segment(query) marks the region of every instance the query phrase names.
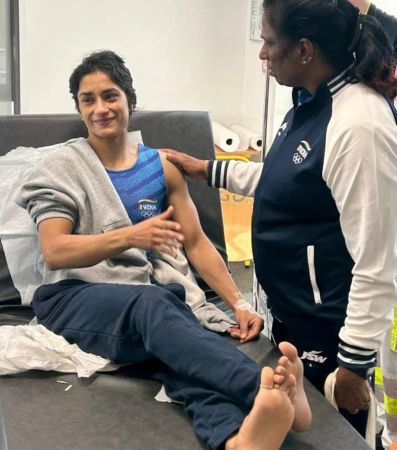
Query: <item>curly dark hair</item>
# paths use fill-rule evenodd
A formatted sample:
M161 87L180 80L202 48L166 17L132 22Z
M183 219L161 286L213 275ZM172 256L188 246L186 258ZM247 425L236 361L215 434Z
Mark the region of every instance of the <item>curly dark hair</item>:
M127 68L123 59L112 51L105 50L96 52L84 58L80 65L75 68L70 77L69 82L69 90L75 102L77 110L79 110L77 93L78 95L79 86L81 81L84 76L94 72L99 71L106 73L114 83L118 85L124 92L127 98L129 112L130 116L135 109L137 100L132 78L129 69Z

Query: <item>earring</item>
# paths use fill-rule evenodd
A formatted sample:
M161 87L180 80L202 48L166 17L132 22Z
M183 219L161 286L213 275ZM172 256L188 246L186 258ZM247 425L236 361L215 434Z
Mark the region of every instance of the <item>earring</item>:
M306 64L307 62L307 60L302 60L301 62L302 64Z

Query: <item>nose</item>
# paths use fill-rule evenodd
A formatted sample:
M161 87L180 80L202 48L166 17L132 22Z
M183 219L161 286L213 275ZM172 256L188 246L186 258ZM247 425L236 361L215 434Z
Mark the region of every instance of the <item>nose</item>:
M267 49L265 43L264 43L261 48L259 55L259 59L263 61L268 60L269 58Z
M96 114L103 114L107 112L108 111L108 107L107 102L100 98L95 102L95 107L94 109Z

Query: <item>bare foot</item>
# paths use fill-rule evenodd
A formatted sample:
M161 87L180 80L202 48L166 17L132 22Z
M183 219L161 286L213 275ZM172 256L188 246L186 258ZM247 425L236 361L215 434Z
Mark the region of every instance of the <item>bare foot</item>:
M312 419L312 415L308 401L303 386L303 364L298 356L296 348L288 342L283 342L279 344L279 348L283 355L278 361L278 365L275 370L274 383L278 385L283 389L283 384L285 383L285 379L290 374L295 375L297 387L294 404L294 410L295 412L292 427L295 431L305 431L310 427Z
M261 382L261 387L255 399L253 407L248 415L243 422L237 434L227 440L225 446L225 450L278 450L291 426L294 416L294 408L291 400L289 394L293 395L296 388L295 378L293 375L284 377L283 389L273 389L273 383L274 373L271 368L266 367L262 369Z

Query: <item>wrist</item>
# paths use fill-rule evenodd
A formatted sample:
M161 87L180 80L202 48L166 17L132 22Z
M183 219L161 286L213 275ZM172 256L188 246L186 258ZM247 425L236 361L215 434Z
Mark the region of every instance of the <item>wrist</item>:
M233 305L233 306L236 312L238 310L242 311L246 311L253 312L254 310L253 306L242 297L241 296Z
M204 160L204 177L207 178L208 176L208 172L209 160Z
M345 376L353 377L357 377L357 380L362 379L362 380L366 380L371 377L374 372L374 367L367 368L357 367L352 367L346 368L348 367L339 366L339 371L342 377L347 377Z
M134 248L139 249L143 249L141 240L139 238L139 232L136 228L137 224L133 224L126 227L121 228L117 230L119 233L118 237L120 242L121 251L125 251Z
M355 374L363 379L367 379L373 374L377 356L377 350L363 347L349 343L340 336L339 349L337 359L339 366L350 372Z

